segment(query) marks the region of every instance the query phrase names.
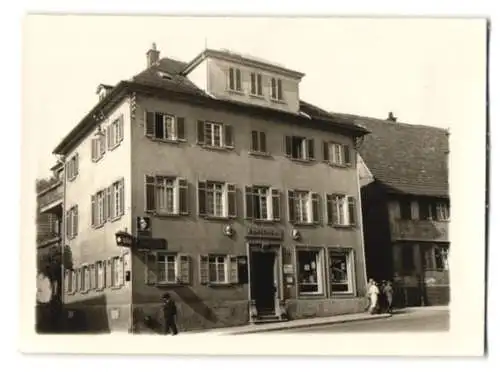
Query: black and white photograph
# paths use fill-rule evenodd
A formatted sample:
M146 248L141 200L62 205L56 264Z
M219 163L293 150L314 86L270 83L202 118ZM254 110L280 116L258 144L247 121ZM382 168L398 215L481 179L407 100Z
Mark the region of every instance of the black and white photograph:
M33 262L33 272L22 271L27 292L24 297L25 327L42 346L44 338L58 338L57 346L79 353L79 347L66 341L86 337L85 352L127 351L152 338L157 354L163 343L192 353L199 338L234 344L245 338L293 343L299 349L302 337L350 341L331 353L406 354L467 354L459 339L468 336L473 356L484 353L485 189L486 87L488 24L487 19L319 17L202 17L27 14L23 27L23 146L31 152L22 184L33 202L23 213L33 217L33 236L23 237L22 257ZM404 345L427 338L430 342L420 352ZM104 337L142 341L109 345ZM456 351L438 341L455 338ZM469 323L453 322L468 315ZM363 351L352 347L363 342Z

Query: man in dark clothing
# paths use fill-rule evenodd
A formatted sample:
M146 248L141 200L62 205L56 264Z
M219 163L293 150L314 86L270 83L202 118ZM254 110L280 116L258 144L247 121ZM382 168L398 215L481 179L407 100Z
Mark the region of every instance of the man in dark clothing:
M162 298L163 300L163 304L162 309L163 307L164 321L164 334L169 334L171 329L173 335L179 334L178 333L177 327L175 322L177 311L175 303L171 298L169 293L165 293Z
M387 313L392 313L393 296L394 292L391 281L387 281L383 289L383 292L385 296L386 302L386 309Z

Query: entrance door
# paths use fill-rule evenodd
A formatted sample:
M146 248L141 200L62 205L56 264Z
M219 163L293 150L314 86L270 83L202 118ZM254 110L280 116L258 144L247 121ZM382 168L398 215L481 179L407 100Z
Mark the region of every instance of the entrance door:
M255 303L259 315L268 314L275 314L275 303L276 291L274 273L275 269L275 252L271 251L254 251L251 255L251 275L250 279L251 283L251 296Z

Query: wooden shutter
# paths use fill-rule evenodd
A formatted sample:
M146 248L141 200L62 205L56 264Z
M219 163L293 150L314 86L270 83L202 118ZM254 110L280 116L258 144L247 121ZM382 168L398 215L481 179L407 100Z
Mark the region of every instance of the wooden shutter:
M145 270L144 274L145 284L153 285L157 283L157 256L155 252L145 252L144 255Z
M262 95L262 76L261 74L257 74L257 93L258 95Z
M259 136L257 131L252 131L251 134L251 150L254 151L259 151L259 146L258 142L259 140Z
M288 213L289 221L293 223L296 221L295 201L295 192L291 190L289 190L288 193Z
M312 220L314 224L320 224L320 216L321 218L320 211L320 197L318 193L313 193L311 194L312 204Z
M232 184L228 183L227 186L227 195L228 217L235 217L237 216L236 197L236 188L235 184Z
M240 91L241 89L241 73L240 69L236 69L236 90Z
M277 96L279 100L282 100L283 98L282 86L282 82L281 79L277 79Z
M123 286L124 284L124 270L125 272L124 264L125 262L123 256L119 257L118 257L114 260L116 260L117 266L116 270L118 274L118 280L117 282L118 286Z
M106 152L106 146L107 134L107 130L106 127L103 131L103 132L100 136L99 134L100 149L100 153L102 157Z
M155 131L155 114L156 113L147 111L145 114L145 135L148 137L154 137Z
M79 155L77 152L74 157L74 176L77 176L79 172Z
M185 119L182 117L177 117L176 120L176 129L177 139L181 140L185 140Z
M95 161L97 158L97 142L96 144L97 139L93 138L91 140L91 157L92 161ZM70 173L68 173L68 177L70 177Z
M103 196L104 202L103 200L104 214L104 221L114 218L114 208L112 207L112 203L114 203L113 186L113 185L108 187L103 190Z
M113 280L112 275L113 277L112 263L112 259L109 259L105 261L106 271L105 270L106 280L106 287L112 287L114 283Z
M199 274L200 284L208 284L209 282L209 259L207 255L200 255L199 260Z
M146 175L145 178L145 211L150 212L155 211L155 178L154 176Z
M250 75L251 81L251 94L256 94L256 75L255 73L251 73Z
M310 160L314 160L315 158L315 148L314 139L307 139L307 158Z
M346 165L350 165L351 163L351 150L349 146L345 145L343 145L344 161Z
M204 181L199 181L198 184L198 215L201 216L206 216L207 212L207 205L206 186L206 182Z
M124 178L122 178L119 182L119 190L120 208L117 214L120 216L124 214L124 210L125 206L124 204L125 200L124 187Z
M271 189L272 207L272 217L274 221L279 221L281 218L281 214L280 191L276 189Z
M266 138L266 133L262 131L261 131L259 135L260 135L260 140L259 142L260 148L259 150L264 153L268 152L267 151Z
M348 224L351 225L355 225L356 223L356 205L354 197L348 197Z
M285 154L287 157L291 157L292 155L292 137L290 136L285 136L284 141L285 150Z
M183 178L179 178L178 180L179 194L179 198L178 202L179 206L179 214L186 215L189 213L188 202L188 185L187 180Z
M249 219L253 219L254 218L253 211L254 213L253 206L253 198L252 187L250 186L245 186L245 218Z
M96 216L97 212L96 203L96 195L92 195L91 198L91 226L94 227L97 223Z
M190 256L186 255L179 255L179 272L180 282L183 284L190 284L191 282L191 260Z
M64 291L65 293L69 293L70 289L69 291L69 270L65 270L64 273Z
M118 121L118 125L116 130L118 131L118 136L116 137L116 141L120 142L123 140L124 134L124 118L123 114L121 114Z
M224 143L226 147L233 147L234 145L233 133L233 129L231 125L224 124Z
M330 144L327 142L323 142L323 160L327 162L331 161L330 160Z
M205 122L200 120L198 120L197 123L197 144L205 144Z
M77 235L78 231L78 206L75 206L73 210L73 222L72 237L74 237Z
M70 211L69 209L66 213L65 222L65 230L66 236L67 238L71 238L70 232L71 230L71 222L70 215Z
M107 144L107 148L110 149L113 147L113 124L111 124L107 127L106 136Z
M325 199L326 203L326 212L327 224L329 224L333 225L334 221L333 214L333 200L332 195L328 194L327 194Z
M230 256L229 259L229 280L228 282L232 284L236 284L240 281L237 280L239 279L238 272L238 257L236 256Z

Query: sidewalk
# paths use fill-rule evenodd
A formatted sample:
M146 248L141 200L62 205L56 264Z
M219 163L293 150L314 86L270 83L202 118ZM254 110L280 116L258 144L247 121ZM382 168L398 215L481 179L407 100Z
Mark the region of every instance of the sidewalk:
M391 314L377 314L373 315L366 313L358 313L356 314L339 315L337 316L312 318L260 324L251 324L238 327L219 328L210 330L202 331L184 332L186 333L207 334L223 336L232 335L249 334L269 331L273 331L312 327L310 326L327 325L348 322L381 319L390 318Z

